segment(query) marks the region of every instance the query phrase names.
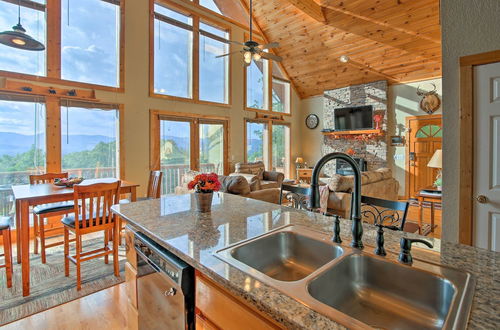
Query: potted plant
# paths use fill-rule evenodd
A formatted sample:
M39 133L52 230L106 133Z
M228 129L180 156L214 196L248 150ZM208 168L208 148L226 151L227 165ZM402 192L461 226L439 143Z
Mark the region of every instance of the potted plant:
M435 180L434 185L437 189L441 191L442 189L442 177L439 177Z
M194 194L196 202L196 210L199 212L210 212L213 196L213 191L220 191L221 185L218 179L218 175L215 173L210 173L208 174L200 174L196 175L192 181L188 183L188 188L195 191Z

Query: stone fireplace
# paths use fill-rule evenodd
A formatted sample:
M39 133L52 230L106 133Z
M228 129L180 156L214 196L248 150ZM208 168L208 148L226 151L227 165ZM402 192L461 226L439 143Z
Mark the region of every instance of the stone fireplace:
M373 115L381 114L383 119L380 124L380 128L386 131L387 119L387 81L377 81L369 83L341 88L324 92L324 106L323 111L324 129L335 129L334 124L334 109L348 107L369 105L373 105ZM386 135L365 137L356 135L351 136L334 137L326 134L323 138L322 149L322 155L334 152L347 152L350 148L355 152L353 157L363 158L367 163L368 170L373 170L387 166L387 139ZM335 164L333 162L326 164L324 172L328 175L335 174Z

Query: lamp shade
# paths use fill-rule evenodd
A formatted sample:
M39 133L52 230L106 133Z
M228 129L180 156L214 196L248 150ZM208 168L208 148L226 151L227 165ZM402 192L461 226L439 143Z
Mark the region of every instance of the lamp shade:
M442 151L441 149L437 149L428 163L427 166L431 168L436 168L441 169L442 167Z
M37 51L41 51L45 49L44 45L30 36L26 34L26 31L19 22L17 25L13 26L11 31L5 31L0 33L0 43L8 46L25 50Z
M297 157L295 161L295 163L303 163L304 162L302 157Z

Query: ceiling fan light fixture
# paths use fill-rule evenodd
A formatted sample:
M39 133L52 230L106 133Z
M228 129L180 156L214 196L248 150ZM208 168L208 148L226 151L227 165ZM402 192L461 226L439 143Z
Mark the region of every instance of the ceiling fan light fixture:
M261 54L257 53L254 53L253 56L253 60L256 61L260 61L262 57Z
M341 61L339 62L345 63L349 62L350 58L346 55L342 55L343 56L340 56L339 60Z
M244 54L244 59L245 63L250 64L252 60L252 53L249 51L245 51Z

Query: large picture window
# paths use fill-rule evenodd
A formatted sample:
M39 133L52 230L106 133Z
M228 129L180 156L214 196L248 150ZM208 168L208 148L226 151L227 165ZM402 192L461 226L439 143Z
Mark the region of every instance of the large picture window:
M122 0L92 0L78 1L56 0L51 1L43 0L20 0L21 22L27 33L45 46L45 51L31 51L14 48L0 44L0 74L3 76L19 78L20 73L24 79L36 79L42 82L59 83L66 85L82 86L90 88L116 91L122 89L124 72L122 60L124 49L121 44L124 35L121 19L124 14ZM0 31L10 30L17 22L18 9L17 0L0 0Z
M225 30L220 29L211 25L200 22L200 35L199 40L200 44L199 65L199 96L200 100L218 103L228 103L228 71L229 60L228 56L217 58L217 56L229 53L230 48L228 42L229 33Z
M192 98L192 65L193 33L192 18L188 16L159 5L155 4L154 8L155 12L154 25L154 93L185 98Z
M39 76L46 76L46 51L30 51L13 48L0 43L0 70ZM29 35L46 45L46 25L45 0L35 1L30 1L26 0L20 2L21 8L21 22ZM18 6L16 1L12 1L0 0L0 31L11 30L13 25L17 24Z
M267 169L284 173L286 178L290 178L290 128L289 124L276 123L271 120L245 120L245 129L246 151L245 158L247 162L251 162L262 161Z
M230 57L216 57L230 52L229 40L230 36L229 28L200 17L183 9L156 1L153 8L152 37L153 57L152 62L152 73L150 85L150 95L171 98L180 98L192 101L225 104L230 103L229 82L229 68Z
M29 184L29 175L34 174L39 174L45 172L46 156L45 135L45 107L43 103L36 102L35 100L30 101L12 100L0 96L0 216L12 215L15 211L13 194L11 189L12 185Z
M119 177L119 164L118 160L119 144L119 111L114 109L86 108L71 106L62 106L61 110L62 170L72 176L84 177L85 179L100 178Z
M61 73L62 79L81 82L115 87L119 87L119 75L120 61L119 57L120 41L120 1L87 0L83 1L73 1L61 0Z

